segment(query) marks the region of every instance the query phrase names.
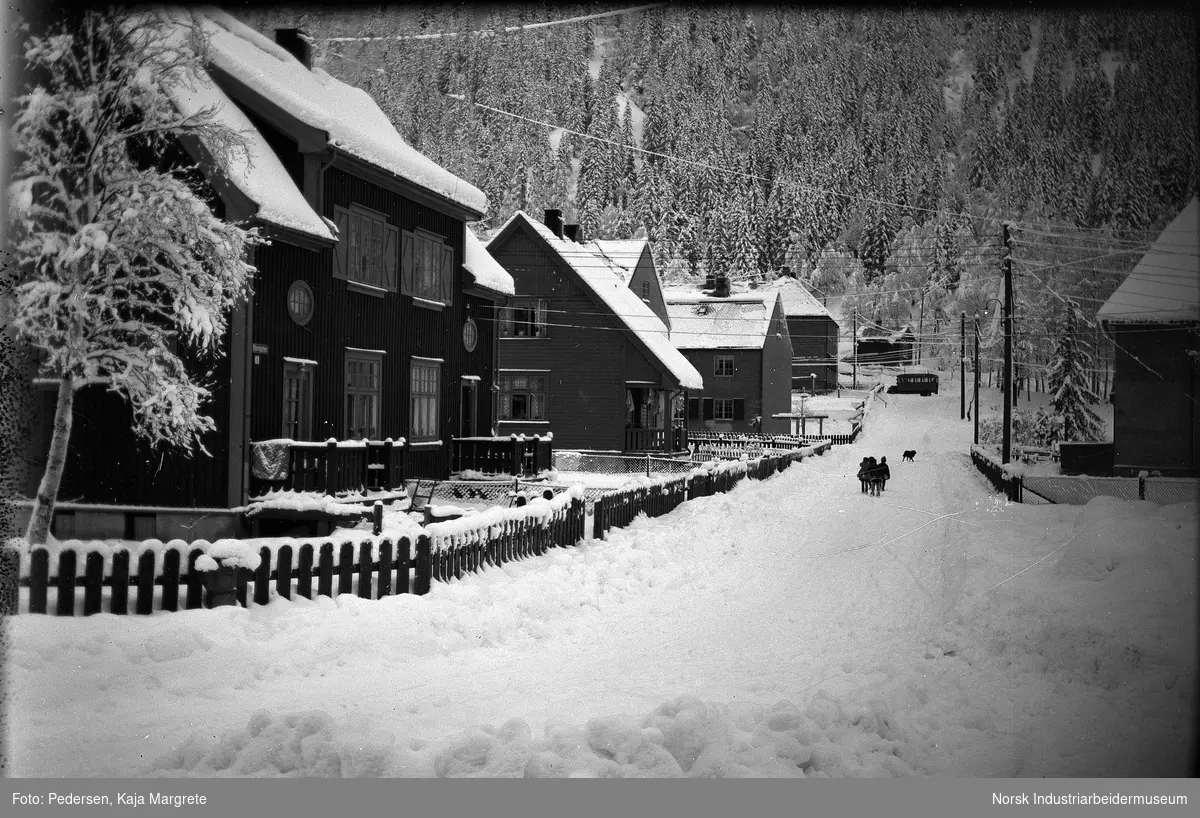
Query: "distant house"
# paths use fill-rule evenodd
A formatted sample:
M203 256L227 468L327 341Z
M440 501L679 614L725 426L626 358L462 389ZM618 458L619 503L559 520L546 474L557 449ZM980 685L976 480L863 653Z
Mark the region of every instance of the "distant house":
M789 276L783 276L768 285L766 290L777 290L781 297L793 352L791 372L791 390L828 393L838 387L838 324L825 306L798 280Z
M859 328L856 343L858 363L898 366L910 365L916 362L916 340L910 325L906 324L898 329L890 329L879 326L866 325Z
M626 282L628 287L671 329L663 294L663 289L655 267L648 239L638 239L636 240L594 240L587 242L587 246L609 261Z
M1137 265L1096 314L1115 343L1113 443L1114 472L1120 475L1135 474L1142 470L1159 471L1166 476L1200 474L1200 327L1200 199L1194 198L1166 228Z
M349 450L392 440L403 449L404 476L446 476L450 468L452 437L492 428L496 302L512 293L512 280L480 247L465 225L482 217L488 206L483 193L408 146L370 96L311 66L308 40L294 29L278 30L274 42L219 10L185 11L210 39L206 70L196 85L170 89L182 114L214 107L220 120L244 134L249 149L245 160L217 166L204 143L183 144L205 170L223 217L256 223L272 241L256 250L252 299L233 313L224 356L206 366L217 430L204 438L211 457L149 451L130 431L130 408L98 387L77 395L74 430L59 497L64 502L60 535L228 537L241 524L236 508L269 487L290 452L335 441ZM254 452L271 447L273 466L264 474Z
M717 431L788 433L789 422L772 415L791 412L791 377L793 352L779 290L763 289L718 296L695 290L668 289L665 296L672 329L672 340L704 378L704 392L688 400L688 427Z
M674 405L683 406L687 394L703 388L703 378L670 341L666 325L646 301L629 288L629 280L637 280L638 263L630 269L614 262L597 243L576 241L578 227L562 224L560 211L548 210L543 224L519 210L486 245L490 254L513 276L515 295L499 314L498 428L501 434L553 433L556 448L636 452L674 452L686 450L684 423L675 421Z

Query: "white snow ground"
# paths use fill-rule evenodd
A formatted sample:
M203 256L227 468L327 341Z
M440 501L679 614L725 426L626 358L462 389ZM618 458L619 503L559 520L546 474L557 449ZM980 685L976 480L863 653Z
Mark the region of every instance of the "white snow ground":
M265 607L70 620L28 614L10 618L9 682L11 773L18 776L843 776L1165 776L1186 774L1195 685L1197 508L1099 499L1086 507L1009 505L992 494L966 458L972 424L958 419L958 396L894 396L875 406L859 443L812 458L765 482L746 481L731 493L690 502L670 515L611 532L609 538L435 587L429 596L277 602ZM894 475L882 498L862 496L851 473L864 454L887 455ZM915 463L899 462L908 447L919 451Z

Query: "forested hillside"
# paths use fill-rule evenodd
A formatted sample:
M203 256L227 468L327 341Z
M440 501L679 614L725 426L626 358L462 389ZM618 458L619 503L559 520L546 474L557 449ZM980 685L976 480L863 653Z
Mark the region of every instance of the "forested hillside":
M1021 364L1040 365L1068 298L1092 315L1149 243L1197 190L1196 16L1180 12L808 9L777 6L666 6L568 24L504 31L508 27L612 11L612 4L404 7L376 10L299 7L247 17L257 27L298 26L312 35L317 65L375 95L409 143L487 192L493 207L483 228L498 226L519 207L535 215L557 206L590 237L628 237L644 229L667 278L695 276L716 268L748 281L774 278L785 264L826 296L846 292L842 310L856 308L861 319L893 325L911 319L930 340L957 341L959 313L984 313L1001 280L1001 222L1011 220ZM1102 358L1106 339L1092 330Z

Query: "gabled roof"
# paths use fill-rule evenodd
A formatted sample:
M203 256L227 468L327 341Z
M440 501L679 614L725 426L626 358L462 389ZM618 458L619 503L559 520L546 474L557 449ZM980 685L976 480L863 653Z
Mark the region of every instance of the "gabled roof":
M602 255L624 274L623 278L627 283L630 276L635 270L644 250L648 245L648 239L633 239L631 240L593 240L586 242L585 246Z
M642 347L650 359L682 387L688 389L702 389L702 377L672 343L666 326L626 284L620 269L607 258L582 244L557 237L551 229L522 211L516 211L487 245L490 251L514 223L521 224L534 233L575 272L581 285L601 304L607 307L628 332Z
M906 324L898 329L892 329L880 326L867 324L858 328L858 339L863 341L872 340L886 341L890 343L899 343L905 341L905 336L913 337L911 325Z
M514 282L511 276L487 251L484 245L475 235L471 229L466 229L463 266L473 277L476 285L501 294L510 296L515 294Z
M313 210L263 136L206 71L201 70L194 79L162 84L183 116L192 116L208 109L214 121L240 134L245 150L220 151L220 171L225 180L257 207L256 218L266 223L329 241L336 239L322 217Z
M681 349L711 349L730 348L761 349L766 342L774 309L779 297L778 291L758 291L724 297L713 297L691 290L667 290L664 295L672 328L672 341Z
M1200 198L1194 198L1165 229L1146 254L1097 312L1097 317L1104 322L1134 322L1171 323L1200 321Z
M328 145L432 192L483 216L487 209L487 198L478 188L452 174L407 144L369 94L332 77L319 68L307 69L295 57L276 43L215 7L197 7L188 12L208 37L211 64L307 125L327 133Z
M781 297L785 316L792 317L827 317L834 321L832 314L828 310L799 280L789 277L781 277L766 285L765 289L778 291Z

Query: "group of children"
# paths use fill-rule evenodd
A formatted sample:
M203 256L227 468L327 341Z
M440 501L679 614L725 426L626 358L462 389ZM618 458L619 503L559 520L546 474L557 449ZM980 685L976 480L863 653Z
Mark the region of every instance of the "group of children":
M877 497L884 489L885 483L890 477L890 468L887 463L886 457L881 457L877 463L875 457L864 457L860 464L858 475L861 485L861 491Z

